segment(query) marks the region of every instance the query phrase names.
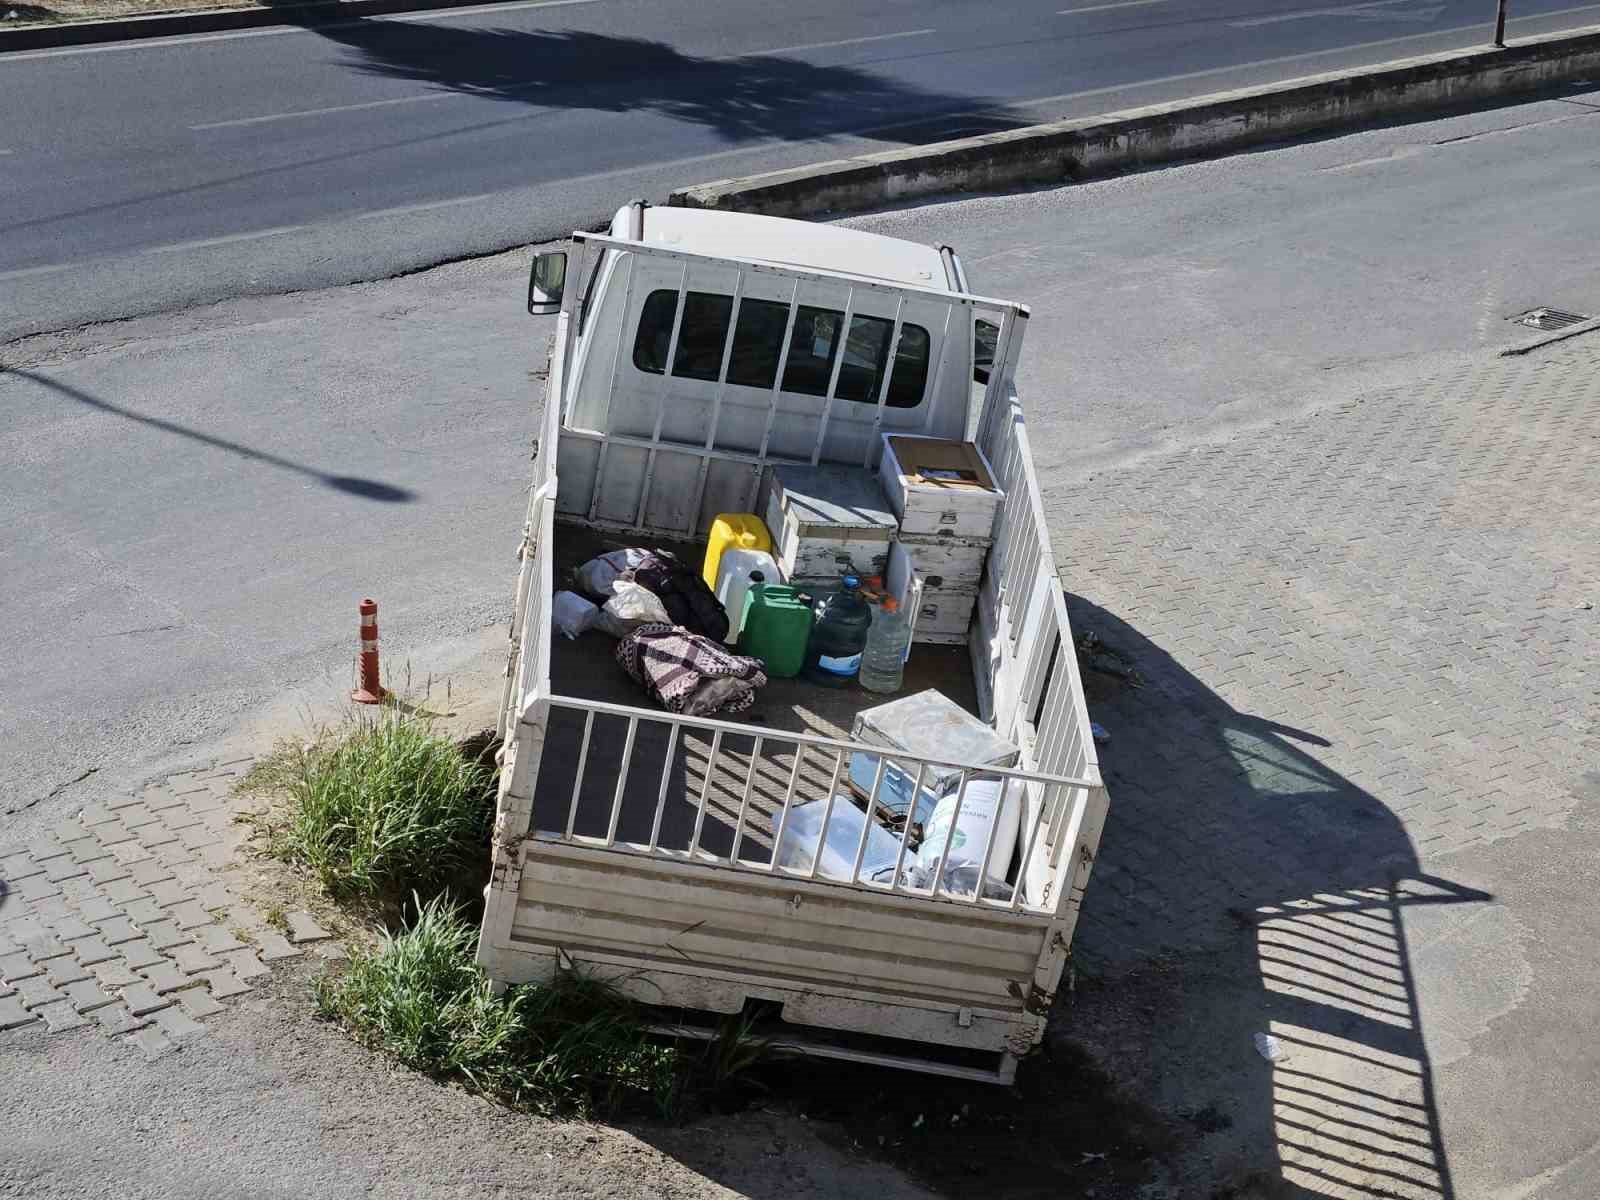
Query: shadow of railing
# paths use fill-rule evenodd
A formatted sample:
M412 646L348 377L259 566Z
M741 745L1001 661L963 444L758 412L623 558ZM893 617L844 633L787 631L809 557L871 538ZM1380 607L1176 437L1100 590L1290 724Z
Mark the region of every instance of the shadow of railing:
M1134 666L1133 680L1086 673L1091 714L1112 731L1113 745L1101 756L1112 804L1074 949L1076 959L1108 994L1133 987L1144 965L1159 961L1192 991L1214 986L1227 993L1217 1004L1195 1003L1175 1050L1199 1060L1221 1054L1229 1063L1271 1061L1262 1073L1231 1071L1247 1082L1229 1097L1236 1157L1255 1188L1227 1194L1306 1198L1364 1196L1451 1200L1455 1197L1405 929L1405 911L1416 906L1484 902L1493 897L1425 874L1403 825L1381 801L1313 756L1331 743L1317 734L1238 711L1132 626L1084 599L1068 597L1075 630L1092 632Z
M1404 930L1405 909L1419 905L1484 901L1488 895L1425 876L1257 909L1256 953L1262 990L1270 1000L1273 1035L1288 1052L1273 1069L1271 1103L1278 1155L1284 1179L1315 1195L1357 1187L1372 1195L1415 1197L1455 1195L1439 1122L1431 1062L1425 1048L1418 991Z

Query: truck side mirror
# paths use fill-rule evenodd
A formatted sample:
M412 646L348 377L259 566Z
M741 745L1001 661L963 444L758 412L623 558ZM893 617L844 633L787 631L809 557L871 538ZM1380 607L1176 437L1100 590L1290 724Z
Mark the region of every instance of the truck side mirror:
M562 305L567 265L567 255L564 251L537 254L534 258L530 275L528 295L528 312L534 315L550 315L558 312Z

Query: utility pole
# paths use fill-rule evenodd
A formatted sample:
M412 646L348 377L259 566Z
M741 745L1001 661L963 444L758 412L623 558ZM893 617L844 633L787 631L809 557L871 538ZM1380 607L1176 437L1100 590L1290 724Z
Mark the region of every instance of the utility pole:
M1506 18L1507 0L1497 0L1497 13L1493 46L1500 48L1506 47L1504 38Z

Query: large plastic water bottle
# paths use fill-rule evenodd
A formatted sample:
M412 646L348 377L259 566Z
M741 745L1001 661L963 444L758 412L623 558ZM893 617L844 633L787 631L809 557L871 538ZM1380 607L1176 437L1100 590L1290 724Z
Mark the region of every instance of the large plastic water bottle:
M901 689L911 628L908 614L893 597L888 597L875 607L859 674L859 682L863 688L876 693L889 694Z
M843 576L840 589L826 598L817 610L807 649L805 676L811 681L833 686L844 686L857 677L872 618L870 606L860 592L858 576Z

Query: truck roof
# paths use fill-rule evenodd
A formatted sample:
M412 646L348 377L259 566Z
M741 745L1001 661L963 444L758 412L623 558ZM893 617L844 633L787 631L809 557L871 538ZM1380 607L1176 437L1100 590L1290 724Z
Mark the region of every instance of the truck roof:
M878 280L940 290L950 289L940 251L932 246L825 224L734 212L651 206L644 212L644 242L723 258L740 259L847 274ZM626 237L626 210L617 214L613 234Z

